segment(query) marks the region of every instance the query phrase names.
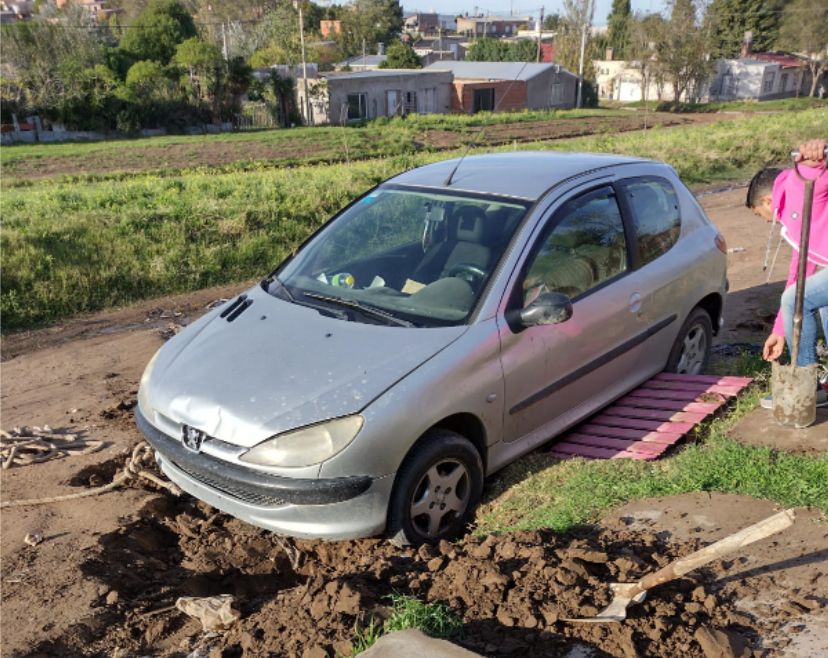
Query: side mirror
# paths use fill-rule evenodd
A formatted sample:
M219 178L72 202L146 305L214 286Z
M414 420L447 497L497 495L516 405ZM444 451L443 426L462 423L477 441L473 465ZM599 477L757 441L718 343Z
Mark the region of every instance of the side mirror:
M534 326L558 324L569 320L573 314L573 308L570 298L565 294L554 292L548 292L542 294L529 305L518 312L518 324L524 328Z

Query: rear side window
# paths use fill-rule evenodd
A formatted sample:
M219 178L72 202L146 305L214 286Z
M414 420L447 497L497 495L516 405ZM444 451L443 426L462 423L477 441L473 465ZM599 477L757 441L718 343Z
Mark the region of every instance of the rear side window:
M654 260L669 250L677 242L680 232L679 200L674 188L667 180L657 177L641 177L620 181L620 186L632 210L637 239L639 258L642 266Z

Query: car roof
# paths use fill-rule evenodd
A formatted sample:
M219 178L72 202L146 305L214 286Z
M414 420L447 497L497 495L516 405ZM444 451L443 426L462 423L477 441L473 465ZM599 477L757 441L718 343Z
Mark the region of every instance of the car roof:
M451 190L520 198L534 202L553 186L567 179L589 171L613 166L651 161L625 156L606 154L520 151L469 156L464 158L452 177L450 187L445 185L446 180L461 158L451 159L420 167L403 173L387 181L396 185L431 188L445 192Z

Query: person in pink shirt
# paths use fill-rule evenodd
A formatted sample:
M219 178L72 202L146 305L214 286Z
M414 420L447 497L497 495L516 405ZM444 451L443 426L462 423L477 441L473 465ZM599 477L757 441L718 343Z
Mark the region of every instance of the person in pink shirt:
M803 366L817 363L816 347L820 323L824 337L828 338L828 172L824 153L828 140L815 139L800 145L798 159L800 174L815 181L808 250L800 349L796 365ZM781 224L781 234L791 245L793 250L786 287L772 332L763 345L763 357L770 362L780 358L787 341L790 350L799 253L798 249L804 193L804 185L791 168L775 176L771 190L767 187L768 171L764 170L754 177L749 188L747 204L757 214L771 221L774 211ZM823 374L818 383L817 406L828 406L828 382ZM770 396L762 401L762 407L772 408L772 401Z

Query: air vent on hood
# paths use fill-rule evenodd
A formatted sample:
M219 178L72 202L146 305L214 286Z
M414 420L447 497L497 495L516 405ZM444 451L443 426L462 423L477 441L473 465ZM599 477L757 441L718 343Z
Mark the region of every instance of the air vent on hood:
M253 300L248 298L246 294L242 294L225 309L220 314L220 318L226 318L228 322L232 322L253 303Z

